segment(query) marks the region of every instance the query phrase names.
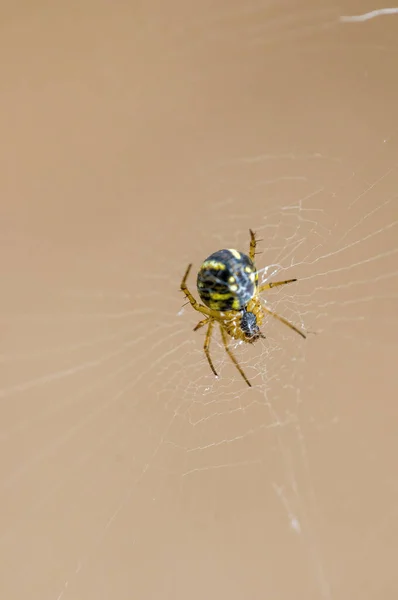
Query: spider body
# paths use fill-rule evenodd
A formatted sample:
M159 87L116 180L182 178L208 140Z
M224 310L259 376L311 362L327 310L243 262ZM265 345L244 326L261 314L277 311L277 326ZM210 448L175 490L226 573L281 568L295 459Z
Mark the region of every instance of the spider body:
M204 261L198 273L197 280L197 289L200 297L204 304L212 310L219 312L223 320L223 325L226 331L232 338L251 343L262 336L259 329L263 319L260 301L256 293L258 285L258 274L254 264L250 257L234 249L223 249L212 254Z
M192 265L189 265L181 283L181 289L195 310L201 313L206 317L194 328L194 332L204 325L208 325L204 346L204 351L213 373L217 375L208 350L215 321L219 323L223 343L226 351L248 386L252 387L228 345L228 335L235 339L250 343L265 337L260 330L264 317L264 313L268 313L291 328L303 337L306 337L302 332L284 318L271 311L261 303L260 294L264 290L296 281L296 279L268 283L261 286L258 285L258 274L254 262L256 243L255 234L250 229L250 247L249 256L234 249L224 249L211 254L203 263L197 275L197 289L203 305L198 303L187 287L186 282Z

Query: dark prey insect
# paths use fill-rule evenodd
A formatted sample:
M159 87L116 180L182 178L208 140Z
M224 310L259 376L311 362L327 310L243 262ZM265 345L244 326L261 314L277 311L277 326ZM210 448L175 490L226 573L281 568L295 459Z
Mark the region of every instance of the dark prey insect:
M180 286L186 297L194 309L203 314L205 318L196 325L194 332L206 325L208 326L204 344L204 351L211 369L216 377L218 376L210 356L209 348L215 321L219 324L224 347L228 355L249 387L251 384L237 361L228 344L228 336L249 343L253 343L260 338L265 337L260 330L266 312L305 338L305 334L284 318L261 304L260 295L265 290L297 281L297 279L292 279L258 285L258 274L254 262L256 246L256 240L254 232L250 229L250 245L249 256L234 249L222 249L210 255L203 263L197 275L197 289L203 304L198 303L187 287L187 279L193 264L189 264Z

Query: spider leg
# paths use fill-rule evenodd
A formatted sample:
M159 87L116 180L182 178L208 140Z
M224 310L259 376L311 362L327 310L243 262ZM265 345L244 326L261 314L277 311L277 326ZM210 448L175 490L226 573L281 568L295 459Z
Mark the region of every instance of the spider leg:
M205 325L209 322L209 316L198 323L193 330L194 331L196 331Z
M180 288L183 292L190 303L194 309L208 316L213 316L211 310L204 306L198 303L188 288L186 282L187 279L192 266L192 264L189 264L181 283Z
M286 280L277 282L270 282L262 285L258 288L258 292L260 293L268 289L287 284L298 281L296 280L298 279L288 279L290 280Z
M254 262L255 257L256 243L255 233L250 229L249 231L250 233L250 248L249 255L250 259Z
M204 351L210 367L215 377L219 377L215 369L212 361L210 355L209 349L212 331L213 331L214 320L212 318L210 321L209 319L209 324L206 335L204 345ZM203 321L199 323L200 326Z
M306 339L306 335L287 320L281 316L267 308L267 307L263 305L262 307L264 311L265 311L272 316L278 320L286 325L305 339Z
M224 328L220 322L220 326L221 334L225 350L227 353L229 357L249 387L252 387L251 384L234 356L228 345L227 334Z

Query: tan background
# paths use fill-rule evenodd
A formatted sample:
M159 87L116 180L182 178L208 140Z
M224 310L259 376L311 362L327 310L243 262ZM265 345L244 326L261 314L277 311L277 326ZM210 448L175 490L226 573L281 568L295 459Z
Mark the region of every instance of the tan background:
M41 2L3 5L0 25L1 73L0 378L0 597L5 600L169 599L386 600L398 598L398 438L397 434L398 234L398 15L378 15L353 22L339 19L383 7L381 3L223 1L113 2L82 0L63 4ZM191 332L199 316L186 306L178 288L187 263L193 261L192 290L200 262L219 247L247 248L249 226L263 239L257 265L264 277L299 277L299 283L265 295L270 305L310 333L306 342L277 322L265 322L267 339L250 348L238 346L235 351L255 387L249 390L226 358L217 336L212 355L221 377L215 381L202 354L203 332Z

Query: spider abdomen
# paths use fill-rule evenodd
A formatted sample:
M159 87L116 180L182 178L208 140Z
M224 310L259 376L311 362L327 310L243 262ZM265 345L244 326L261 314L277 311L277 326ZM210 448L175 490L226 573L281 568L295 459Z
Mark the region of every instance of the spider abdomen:
M258 281L258 276L255 267L250 257L234 249L222 249L210 255L203 263L198 273L197 280L197 287L199 295L204 304L211 309L219 311L240 310L248 304L255 294Z

